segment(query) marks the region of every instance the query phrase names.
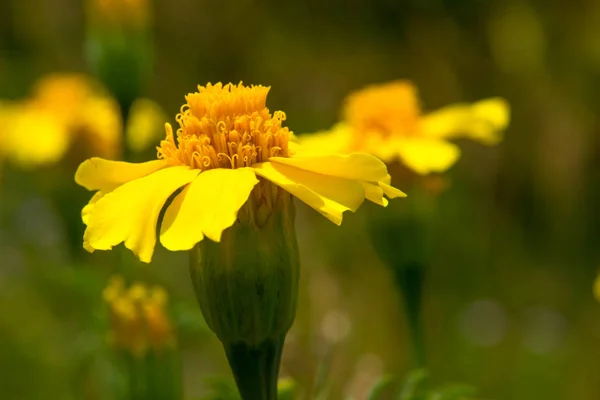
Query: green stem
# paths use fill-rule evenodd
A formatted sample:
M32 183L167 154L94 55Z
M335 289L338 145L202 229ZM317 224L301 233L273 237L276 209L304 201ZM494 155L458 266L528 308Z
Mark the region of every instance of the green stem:
M419 368L424 367L425 363L425 351L422 339L421 313L422 309L422 292L424 276L424 266L417 262L411 262L394 268L395 278L404 302L411 340L415 364Z
M126 133L130 110L133 101L126 99L121 98L119 101L119 105L123 127L122 148L122 157L124 161L131 162L133 161L132 157L132 153L127 144L127 140Z
M132 400L142 400L146 399L145 374L145 367L143 358L128 353L126 356L128 371L128 377L129 399Z
M279 339L268 339L256 346L252 346L242 342L231 344L224 344L226 354L236 382L238 390L243 400L277 400L277 384L284 339L283 337Z

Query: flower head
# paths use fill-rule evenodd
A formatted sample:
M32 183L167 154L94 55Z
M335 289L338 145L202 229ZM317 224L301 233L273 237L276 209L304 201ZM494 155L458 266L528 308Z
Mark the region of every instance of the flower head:
M166 123L166 137L158 148L158 160L135 164L92 158L81 164L75 176L77 183L96 193L82 212L87 227L84 237L84 247L90 251L109 249L122 242L143 261L150 262L155 247L157 226L161 221L159 233L161 244L169 250L189 250L206 238L219 243L224 230L236 222L241 208L250 201L254 204L243 213L258 224L266 222L282 191L295 196L335 223L341 224L343 211L355 211L365 199L387 206L385 195L390 198L405 196L402 192L389 185L390 179L385 164L369 154L353 153L344 155L306 152L293 143L293 133L283 126L285 115L281 110L271 113L265 106L269 87L219 84L198 87L198 92L186 95L186 103L177 117L179 128L175 135L170 125ZM159 222L160 211L164 211L164 218Z
M34 87L32 95L25 99L12 103L5 113L11 116L5 116L3 138L6 156L9 160L23 167L32 167L50 164L61 160L71 148L76 148L78 154L84 149L89 153L111 158L116 157L121 149L121 121L118 106L115 101L104 93L95 82L83 75L73 74L55 74L42 78Z
M346 100L343 112L343 121L334 126L331 130L301 137L301 144L307 148L325 148L335 152L344 152L363 151L374 155L386 162L398 160L419 174L444 171L453 165L460 155L460 149L447 139L466 137L488 144L495 144L501 139L499 134L508 124L508 106L504 100L499 98L488 99L472 104L457 104L423 115L421 109L416 87L408 81L395 81L377 85L373 85L349 95Z
M31 95L18 101L0 102L0 162L5 159L23 168L40 167L56 163L65 159L72 159L79 163L84 159L91 156L98 156L113 159L118 158L123 149L122 121L118 104L98 83L85 75L64 73L45 76L34 85ZM125 142L130 150L137 153L147 149L163 136L161 124L164 119L164 113L159 105L150 99L139 98L133 104L130 110L125 133Z
M110 281L103 293L104 301L108 307L111 330L110 341L115 348L127 351L138 356L143 356L149 349L158 352L175 345L175 338L171 322L166 312L168 298L164 289L158 286L150 287L140 283L135 283L127 288L122 276L115 276Z

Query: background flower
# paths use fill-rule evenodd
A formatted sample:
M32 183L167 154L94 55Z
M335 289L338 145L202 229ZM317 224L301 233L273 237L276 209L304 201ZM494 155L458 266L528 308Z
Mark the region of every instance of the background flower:
M428 114L422 115L416 87L408 81L395 81L383 84L372 85L351 94L344 100L343 121L335 125L331 130L301 137L302 144L308 148L326 148L341 152L362 151L373 154L388 163L399 159L404 165L420 174L427 174L433 172L443 172L454 164L460 156L459 148L446 140L463 137L468 137L487 144L496 144L500 139L500 133L508 125L508 106L505 100L498 98L490 99L471 104L459 104L446 107Z

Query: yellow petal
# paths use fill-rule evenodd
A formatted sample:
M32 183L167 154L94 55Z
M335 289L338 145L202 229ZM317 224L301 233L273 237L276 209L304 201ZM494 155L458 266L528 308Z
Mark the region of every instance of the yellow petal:
M392 134L388 137L382 137L380 133L373 133L365 132L365 137L362 142L361 152L363 151L373 155L385 163L391 163L397 161L398 154L397 150L398 146L398 141L403 139L405 135L400 135Z
M385 182L385 181L373 182L369 182L361 181L360 183L365 191L365 195L366 199L386 208L389 202L384 196L384 195L391 199L402 197L406 197L406 194L394 187Z
M355 211L364 202L365 192L359 182L343 178L329 176L304 170L279 163L266 162L252 166L255 173L279 186L307 204L338 225L342 223L342 215L345 210Z
M270 162L288 165L307 171L315 172L320 174L356 180L373 181L377 181L382 179L388 174L387 169L384 163L372 155L364 153L353 153L349 154L329 154L297 155L289 158L277 157L270 157Z
M508 104L504 99L498 98L492 98L472 104L460 104L452 105L431 113L423 117L421 128L423 135L436 138L450 138L467 137L490 145L495 144L501 140L500 132L505 129L509 121L509 108Z
M405 165L420 174L426 174L434 172L443 172L452 166L458 159L460 155L460 149L455 145L447 141L431 138L409 137L411 138L404 138L398 142L398 150L400 158Z
M86 226L88 223L90 214L91 214L95 205L107 192L103 191L97 191L92 197L86 206L84 206L81 213L82 215L82 220ZM112 189L108 190L112 192Z
M141 163L130 163L119 161L113 161L95 157L83 162L76 171L75 178L76 183L84 187L89 190L105 190L108 188L114 188L132 180L146 176L167 166L166 160L157 160Z
M306 152L329 153L346 153L352 150L353 135L350 127L345 123L338 123L330 130L307 134L303 134L298 137L298 142L300 145L298 151Z
M381 182L378 182L379 186L382 188L383 192L387 197L391 199L397 198L408 197L405 193L398 189L390 185L389 182L387 183L383 181L379 181Z
M222 232L233 224L236 220L238 211L247 200L254 186L259 182L252 170L248 168L238 169L212 169L201 173L179 194L169 206L164 216L161 228L160 239L163 246L170 250L189 250L205 236L216 242L220 241Z
M98 200L88 218L88 224L84 237L84 242L90 248L97 250L107 250L124 241L126 247L130 249L144 262L150 262L156 241L156 227L159 214L167 199L179 188L189 183L198 175L198 171L182 166L177 166L160 170L138 179L133 180L122 185Z
M365 192L365 198L370 201L374 203L378 204L386 208L389 202L384 196L383 190L380 185L370 182L361 181L360 183L363 188Z

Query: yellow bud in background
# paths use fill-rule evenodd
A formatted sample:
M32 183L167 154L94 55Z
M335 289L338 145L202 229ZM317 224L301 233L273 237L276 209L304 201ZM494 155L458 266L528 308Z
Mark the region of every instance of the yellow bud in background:
M130 110L125 133L126 142L129 149L134 152L141 152L155 145L164 137L164 123L168 118L160 106L155 102L146 98L138 98L132 105Z
M103 293L103 298L108 307L111 332L110 337L111 344L117 349L125 351L137 357L143 356L150 350L159 353L167 348L173 348L176 342L173 327L166 310L168 303L168 296L165 290L159 287L148 288L145 284L137 282L126 288L124 278L115 275L109 282Z

